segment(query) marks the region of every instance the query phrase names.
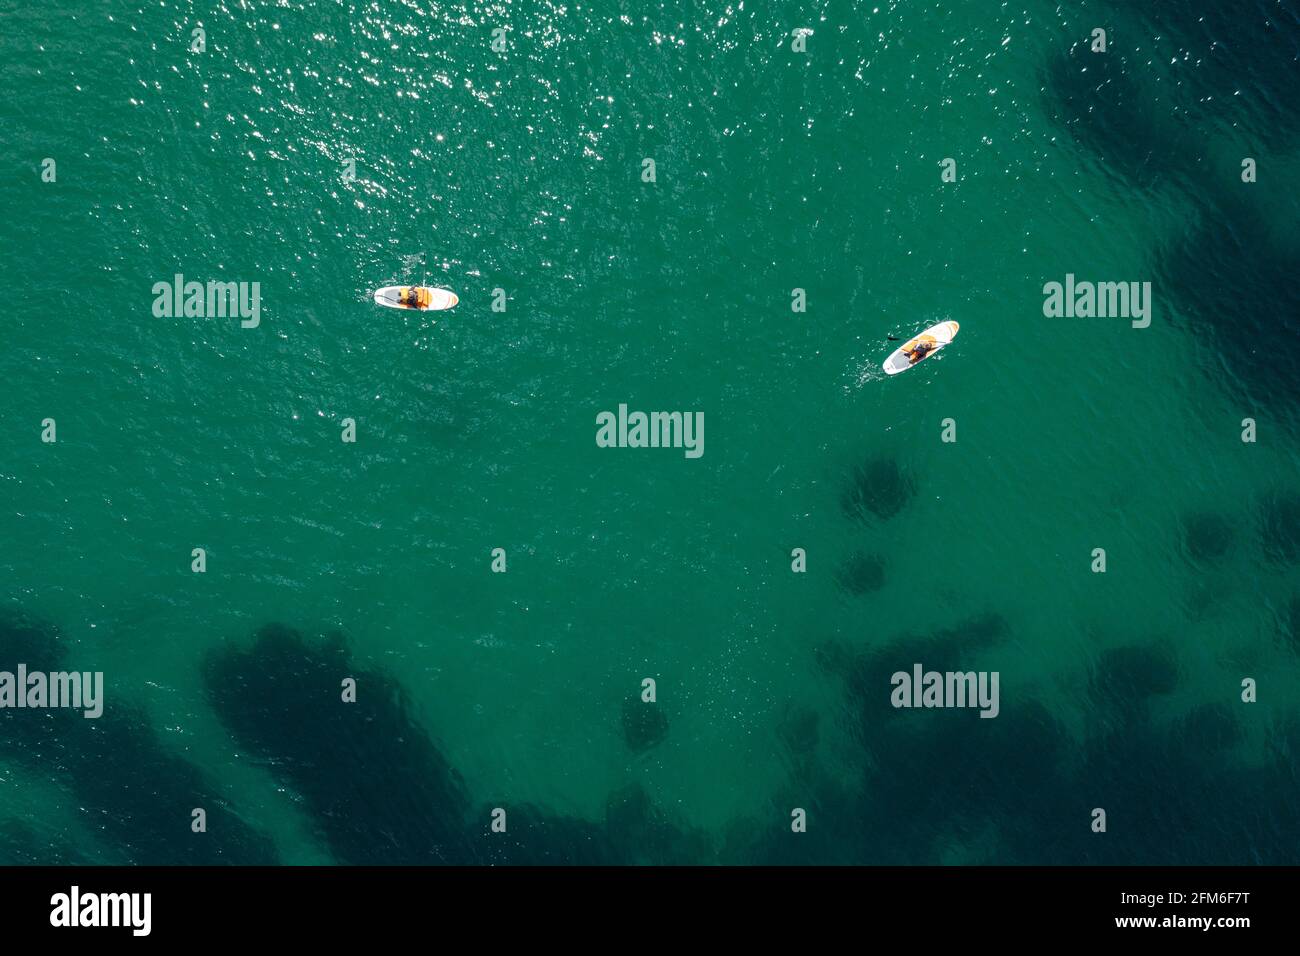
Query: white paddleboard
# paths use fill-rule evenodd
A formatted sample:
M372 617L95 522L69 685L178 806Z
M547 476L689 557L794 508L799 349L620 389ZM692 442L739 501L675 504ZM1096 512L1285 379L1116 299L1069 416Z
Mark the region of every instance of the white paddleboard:
M899 374L935 354L954 339L959 329L959 324L954 321L945 321L926 330L904 344L890 355L883 364L884 371L890 375ZM929 345L929 350L917 359L913 353L918 344Z
M374 302L378 305L393 308L422 310L420 311L449 309L458 304L458 296L451 291L435 288L421 287L391 286L378 289L374 294ZM411 288L416 290L418 304L410 304L408 300Z

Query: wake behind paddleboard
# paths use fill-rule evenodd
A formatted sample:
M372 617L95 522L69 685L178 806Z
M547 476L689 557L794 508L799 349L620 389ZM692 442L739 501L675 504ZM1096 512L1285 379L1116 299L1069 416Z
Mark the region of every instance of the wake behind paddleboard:
M453 308L459 301L456 294L447 290L427 287L414 287L417 295L417 304L410 304L408 298L412 287L398 286L379 288L374 294L374 302L378 305L393 308L423 310L443 310Z
M954 321L945 321L926 330L904 344L890 355L883 364L884 371L890 375L899 374L935 354L954 339L959 329L959 324ZM920 358L914 361L912 353L922 343L929 345L929 350Z

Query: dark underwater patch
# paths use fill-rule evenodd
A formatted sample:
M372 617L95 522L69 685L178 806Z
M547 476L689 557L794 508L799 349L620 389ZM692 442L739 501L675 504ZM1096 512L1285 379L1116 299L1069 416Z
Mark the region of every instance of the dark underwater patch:
M1190 742L1206 754L1218 753L1234 746L1242 740L1242 732L1229 705L1222 703L1200 704L1176 722L1175 735Z
M624 699L622 707L621 724L624 739L629 749L637 754L658 745L668 734L668 718L658 703L647 703L642 701L639 695L634 694Z
M856 655L837 643L818 648L819 661L845 680L843 717L857 746L861 780L857 790L839 791L815 765L797 782L820 795L821 807L807 834L788 840L770 835L750 851L754 861L772 863L934 864L956 857L1003 864L1218 865L1293 864L1300 859L1300 847L1286 835L1300 832L1300 802L1292 798L1297 781L1293 755L1300 750L1300 721L1292 720L1270 735L1269 758L1263 766L1232 761L1230 751L1243 737L1232 693L1201 705L1176 720L1157 724L1147 702L1178 687L1178 664L1167 647L1130 646L1105 652L1089 676L1088 695L1093 703L1081 742L1039 700L1016 700L1003 688L1000 715L991 719L953 720L954 714L893 711L888 702L888 677L897 660L914 657L937 669L964 669L970 652L1003 640L1009 629L995 614L953 628ZM1092 831L1094 808L1106 811L1106 833Z
M1285 627L1284 636L1295 651L1300 652L1300 595L1296 595L1291 598L1285 617Z
M481 807L479 814L484 861L502 865L616 865L623 862L607 828L587 821L555 815L532 804L518 805L510 804L507 809L507 828L505 833L493 833L490 826L492 807Z
M879 590L885 584L885 565L883 559L876 555L859 551L852 553L836 573L836 580L841 589L853 596L860 596Z
M1133 67L1122 47L1115 44L1113 36L1108 51L1095 54L1086 40L1051 56L1044 73L1045 109L1049 118L1067 132L1079 146L1093 153L1108 170L1140 188L1152 187L1186 164L1192 152L1186 138L1161 118L1150 97L1134 78Z
M262 628L249 649L225 649L208 660L203 672L213 706L234 737L297 793L337 861L352 864L615 864L631 862L696 863L710 850L705 835L676 821L637 786L611 795L603 825L565 816L534 805L499 798L490 803L471 799L461 776L411 713L400 685L386 674L358 668L339 635L317 643L280 624ZM644 724L634 721L634 740L648 747L662 738L668 726L658 706L635 701L639 708L656 715ZM356 703L341 702L341 681L348 676L358 681ZM492 832L492 811L505 810L506 832Z
M712 848L705 834L693 828L683 826L653 801L647 791L640 784L632 784L610 795L606 803L606 828L616 836L620 861L625 864L706 862L712 854Z
M103 834L104 844L133 864L144 865L272 864L278 861L271 841L244 823L224 802L220 789L195 766L165 749L144 712L118 700L110 678L105 678L103 715L88 720L79 709L56 708L45 710L0 709L0 754L40 773L47 773L70 790L88 828ZM0 670L13 670L20 662L32 670L53 671L75 667L57 630L27 621L0 621ZM207 833L191 832L191 810L206 809Z
M1108 52L1093 53L1085 39L1051 57L1044 71L1045 111L1102 165L1141 189L1167 181L1195 204L1188 231L1157 252L1154 321L1169 322L1175 310L1212 335L1203 362L1217 372L1228 355L1229 382L1247 400L1242 416L1251 415L1250 407L1283 396L1300 403L1300 336L1286 333L1278 323L1300 313L1300 293L1293 279L1300 267L1294 231L1295 203L1282 212L1263 201L1258 185L1241 183L1241 166L1210 166L1207 156L1223 162L1202 131L1216 128L1226 103L1233 103L1234 126L1258 147L1240 147L1266 170L1294 147L1300 116L1300 99L1292 95L1296 36L1294 18L1257 9L1246 17L1230 5L1182 0L1145 7L1114 4ZM1171 72L1150 63L1153 48L1160 54L1178 52L1177 82L1172 85L1151 74ZM1141 37L1142 54L1132 50L1134 37Z
M777 733L782 746L793 757L804 757L815 753L819 740L819 717L816 711L806 707L787 704L778 722Z
M1218 368L1224 355L1231 370L1226 380L1242 401L1242 417L1252 417L1256 406L1271 407L1279 397L1292 404L1300 402L1300 335L1287 332L1281 322L1300 313L1300 289L1294 279L1300 268L1293 238L1289 250L1275 230L1264 221L1260 210L1226 192L1236 175L1230 172L1210 197L1188 234L1161 251L1157 260L1158 288L1177 302L1178 311L1189 318L1193 331L1211 336L1205 346L1216 354L1206 359L1207 367Z
M1119 13L1140 16L1148 35L1171 37L1188 59L1180 61L1179 84L1188 87L1182 101L1195 104L1195 112L1218 111L1220 103L1231 101L1250 135L1273 150L1283 149L1300 118L1300 103L1293 94L1297 33L1294 14L1280 5L1259 5L1243 16L1242 8L1214 0L1163 0L1159 3L1138 6L1123 1L1112 4ZM1185 69L1188 62L1195 63L1195 69Z
M1293 492L1273 492L1263 498L1260 507L1260 523L1264 552L1269 559L1276 563L1292 565L1300 562L1300 496Z
M928 634L910 636L856 656L839 645L823 645L818 656L825 666L845 680L843 721L860 750L860 784L857 794L831 788L823 793L822 820L836 820L833 835L808 830L809 843L778 843L765 862L842 862L884 864L939 863L956 842L978 843L992 823L1001 854L991 857L998 863L1015 856L1021 843L1032 846L1036 836L997 832L1003 819L1017 819L1039 813L1053 798L1050 788L1064 755L1067 736L1046 708L1034 700L1009 702L1003 693L999 717L982 719L973 712L898 710L891 705L891 675L918 662L929 670L973 670L973 657L1005 641L1011 631L1006 619L992 612ZM990 848L973 851L987 856Z
M1089 676L1089 691L1098 719L1124 722L1144 716L1150 698L1171 693L1178 685L1177 663L1172 654L1163 648L1134 645L1109 649L1100 654Z
M60 836L39 833L25 821L14 819L0 820L0 866L79 866L92 865L96 862L69 841Z
M973 656L1002 640L1010 632L1006 620L996 613L988 613L924 635L910 636L860 654L855 654L837 645L823 645L818 658L833 672L842 678L850 704L846 711L851 733L875 757L873 748L887 741L886 727L891 735L898 727L917 729L932 715L921 711L896 708L891 704L892 675L898 671L910 672L914 663L921 663L926 670L970 670ZM987 726L999 719L977 721ZM970 714L956 715L963 723ZM899 730L906 736L908 729Z
M869 459L853 468L850 474L848 483L841 495L841 504L845 513L854 517L864 517L872 515L881 520L887 520L900 513L917 491L915 477L891 458L878 457Z
M890 703L891 675L901 670L909 670L915 662L922 663L928 670L964 670L974 653L986 649L1004 638L1010 630L1006 621L1000 614L989 612L925 635L909 636L862 653L835 642L826 642L816 647L814 654L824 670L841 678L851 696L872 720L883 720L899 713Z
M816 711L808 707L787 703L778 720L776 731L777 740L784 760L794 775L807 779L812 774L820 740L820 717Z
M706 863L716 854L707 834L684 824L657 804L640 784L631 784L608 795L603 821L597 824L556 814L529 804L509 808L507 833L491 833L487 824L491 808L481 810L485 848L491 863L517 865L685 865Z
M1300 857L1300 847L1283 835L1300 827L1300 810L1285 779L1285 759L1275 758L1260 766L1231 760L1226 751L1238 737L1231 702L1237 699L1230 688L1223 701L1214 701L1169 724L1158 724L1143 715L1121 734L1089 735L1085 760L1076 774L1061 782L1064 787L1082 788L1108 815L1108 832L1084 843L1092 862L1142 865L1234 865L1295 863Z
M484 840L469 818L470 803L461 777L412 716L402 688L387 675L357 668L341 639L334 637L322 643L308 642L297 632L277 624L259 630L250 648L227 648L205 661L204 679L213 708L237 741L296 791L337 861L358 864L478 863L487 859ZM356 703L342 702L342 680L353 677L357 683Z
M1182 539L1186 553L1196 561L1205 562L1219 558L1226 554L1232 544L1234 532L1231 522L1225 517L1219 514L1210 512L1192 512L1184 515L1182 522Z

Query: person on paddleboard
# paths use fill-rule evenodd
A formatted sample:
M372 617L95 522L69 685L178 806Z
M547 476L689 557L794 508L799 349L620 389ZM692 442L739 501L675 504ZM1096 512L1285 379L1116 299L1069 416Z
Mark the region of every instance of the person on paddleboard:
M923 342L919 342L909 354L910 358L910 364L915 364L925 358L926 356L933 347L932 343Z
M402 304L414 307L419 307L418 287L409 287L407 297L402 300Z

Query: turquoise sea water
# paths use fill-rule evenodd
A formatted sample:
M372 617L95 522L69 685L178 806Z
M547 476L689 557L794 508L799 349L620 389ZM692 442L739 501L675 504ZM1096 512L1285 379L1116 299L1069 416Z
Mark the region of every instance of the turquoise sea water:
M1300 730L1300 542L1297 168L1300 108L1294 89L1300 32L1294 3L661 3L0 3L4 328L0 417L0 665L104 671L105 717L0 710L0 862L1297 862ZM1000 673L1000 716L890 708L890 673L924 666ZM704 412L705 451L597 448L595 418L618 408ZM1153 320L1043 317L1043 285L1066 277L1152 283ZM175 276L260 283L261 319L155 317L152 286ZM889 341L948 318L962 324L953 346L899 378L880 372ZM435 317L375 308L372 291L425 276L461 300ZM507 835L487 831L494 807L508 811ZM357 704L338 701L346 676L359 679ZM190 832L197 806L210 810L208 834ZM790 833L791 809L807 810L808 833ZM207 549L207 573L191 573L192 548Z

